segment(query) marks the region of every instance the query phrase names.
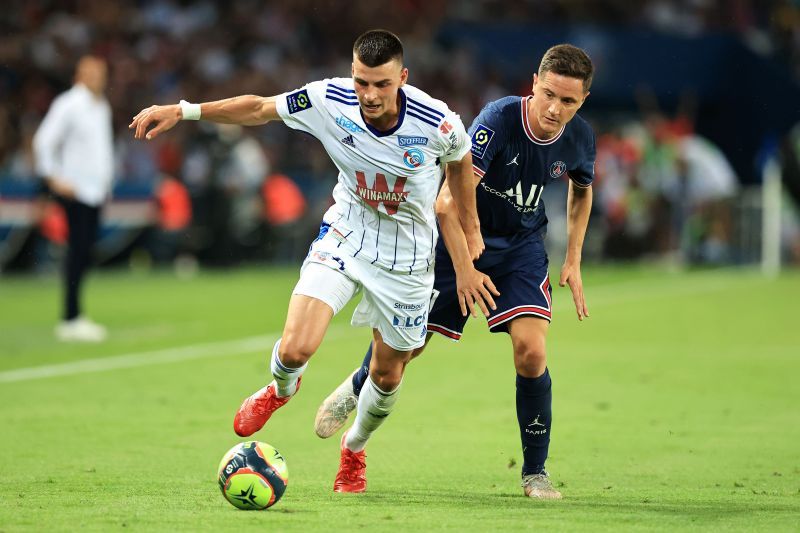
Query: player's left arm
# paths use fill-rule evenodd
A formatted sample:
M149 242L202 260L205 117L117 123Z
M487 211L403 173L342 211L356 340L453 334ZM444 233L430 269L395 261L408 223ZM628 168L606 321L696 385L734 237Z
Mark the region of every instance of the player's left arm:
M589 315L584 295L580 265L583 244L591 209L593 194L591 185L585 186L580 186L570 179L567 202L567 224L568 242L566 256L561 272L559 286L569 285L572 293L578 319L582 320Z

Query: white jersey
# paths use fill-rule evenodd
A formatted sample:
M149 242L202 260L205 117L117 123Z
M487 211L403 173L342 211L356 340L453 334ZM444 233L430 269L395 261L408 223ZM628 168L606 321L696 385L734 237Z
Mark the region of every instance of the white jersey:
M338 182L333 192L334 204L324 215L324 222L329 225L343 252L388 270L409 273L425 271L432 267L435 245L438 237L434 207L442 170L441 164L462 159L471 150L471 142L458 115L449 110L446 104L409 85L400 88L400 111L397 125L390 130L380 131L364 122L351 78L333 78L310 83L299 90L279 95L276 99L278 113L289 127L310 133L320 140L339 171Z
M61 180L72 186L79 201L87 205L98 206L104 202L110 191L113 174L113 134L111 109L106 99L95 95L83 84L78 83L55 99L38 129L33 140L37 172L44 177Z

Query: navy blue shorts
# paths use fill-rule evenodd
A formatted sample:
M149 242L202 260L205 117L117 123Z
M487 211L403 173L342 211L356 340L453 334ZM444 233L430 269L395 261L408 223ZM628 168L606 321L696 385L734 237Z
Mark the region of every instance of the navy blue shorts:
M489 330L494 333L508 331L508 323L513 319L523 316L533 316L550 321L552 312L552 289L550 285L548 271L548 259L542 238L537 236L529 239L524 246L509 250L495 251L487 250L474 265L477 269L490 277L500 293L500 297L494 297L497 307L487 319ZM440 241L436 255L433 301L428 321L428 330L455 340L460 339L468 317L462 316L457 296L455 271L445 247Z

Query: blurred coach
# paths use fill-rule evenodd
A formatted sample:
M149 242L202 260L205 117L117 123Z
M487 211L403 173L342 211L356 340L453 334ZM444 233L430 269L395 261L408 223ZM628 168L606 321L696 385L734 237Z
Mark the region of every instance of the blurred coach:
M106 329L83 316L80 302L82 282L90 265L92 248L98 231L100 208L109 194L113 170L111 109L103 94L107 79L107 65L103 59L93 56L85 56L78 61L73 87L55 98L33 140L37 171L45 179L51 190L65 210L69 229L68 247L64 272L64 304L62 321L56 326L56 335L60 340L99 342L106 338Z

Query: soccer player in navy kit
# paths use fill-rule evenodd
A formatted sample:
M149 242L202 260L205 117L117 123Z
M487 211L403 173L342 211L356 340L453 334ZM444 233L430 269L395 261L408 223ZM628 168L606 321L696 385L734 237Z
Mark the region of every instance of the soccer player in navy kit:
M581 252L592 201L592 183L594 175L595 140L592 128L576 114L588 95L594 68L585 51L565 43L548 49L533 80L532 95L525 97L508 96L487 105L470 127L474 171L477 182L477 206L486 251L472 264L448 187L444 185L436 202L442 238L437 247L433 303L428 318L428 340L434 332L459 341L473 302L480 304L491 332L506 332L511 336L516 372L516 405L523 450L522 483L526 497L545 499L561 499L545 470L551 431L551 381L546 362L545 341L552 312L551 289L548 273L548 260L543 240L547 222L544 206L540 201L543 188L551 181L568 177L567 222L568 245L558 284L570 287L579 321L588 316L580 270ZM342 426L352 408L370 367L371 347L361 367L335 390L319 408L315 428L319 436L328 437ZM482 277L484 290L479 292L464 289L475 276Z

